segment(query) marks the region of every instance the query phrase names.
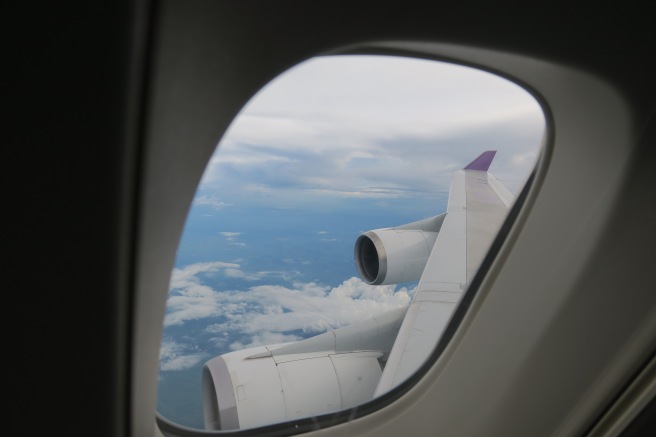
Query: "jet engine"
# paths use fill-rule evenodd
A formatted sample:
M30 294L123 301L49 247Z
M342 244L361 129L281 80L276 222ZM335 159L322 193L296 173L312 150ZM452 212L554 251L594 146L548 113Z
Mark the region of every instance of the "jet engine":
M423 272L446 214L446 213L434 217L400 226L373 230L364 233L356 241L354 250L355 262L359 273L364 282L373 285L398 284L399 283L419 280Z
M382 373L382 368L396 337L407 308L397 308L377 316L303 340L284 344L256 347L223 354L208 361L203 367L202 382L203 411L206 430L232 430L249 428L301 418L324 414L354 407L372 399Z
M352 407L371 400L382 372L378 359L383 354L373 351L362 351L339 353L328 351L310 353L288 354L277 356L270 353L271 346L241 350L216 357L205 364L202 376L202 392L206 430L232 430L249 428L332 412Z

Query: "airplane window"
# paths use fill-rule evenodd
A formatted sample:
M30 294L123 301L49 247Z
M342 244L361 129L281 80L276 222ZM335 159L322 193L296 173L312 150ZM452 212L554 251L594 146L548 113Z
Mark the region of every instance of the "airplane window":
M546 123L538 102L526 91L508 80L476 69L436 61L386 56L351 55L315 57L287 71L262 89L240 112L218 145L199 186L182 235L171 280L160 353L158 412L169 421L193 429L228 430L251 428L348 409L384 395L412 375L429 356L513 202L536 164Z

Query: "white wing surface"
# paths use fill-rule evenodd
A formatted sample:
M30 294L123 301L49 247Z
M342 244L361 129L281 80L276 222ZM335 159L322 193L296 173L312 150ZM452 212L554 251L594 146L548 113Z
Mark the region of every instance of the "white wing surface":
M452 177L447 212L414 296L398 334L374 395L378 397L403 382L421 366L434 349L463 293L472 279L506 215L513 196L488 170L496 151L489 151L484 153L462 170L456 171Z

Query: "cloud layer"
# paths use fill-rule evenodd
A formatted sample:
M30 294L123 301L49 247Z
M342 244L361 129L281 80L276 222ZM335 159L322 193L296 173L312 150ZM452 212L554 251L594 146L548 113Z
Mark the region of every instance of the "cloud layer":
M415 289L395 286L371 286L354 277L346 280L336 287L328 287L312 282L306 283L296 282L290 287L275 285L257 285L241 290L219 291L207 284L218 275L230 277L258 277L257 273L244 273L238 264L219 262L191 264L173 272L164 327L181 325L186 322L207 319L208 324L204 331L213 335L214 345L232 350L264 344L271 344L296 340L331 329L364 320L392 309L407 306ZM170 340L163 343L161 355L161 370L175 370L194 365L207 355L195 348Z
M485 150L495 149L499 151L491 170L516 192L534 164L544 131L544 117L538 103L528 92L507 80L475 69L433 61L377 56L317 57L300 65L274 80L252 99L228 129L206 171L202 185L207 190L228 186L238 186L252 195L290 197L295 196L320 197L333 196L391 198L448 190L448 177L453 170L461 168Z

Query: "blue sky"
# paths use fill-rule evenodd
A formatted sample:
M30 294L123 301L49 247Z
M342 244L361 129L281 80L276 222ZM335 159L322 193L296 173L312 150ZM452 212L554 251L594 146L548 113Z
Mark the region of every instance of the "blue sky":
M401 224L439 214L445 210L451 173L461 168L485 150L499 150L490 170L514 193L521 188L535 162L543 136L544 120L540 107L526 91L504 79L469 68L425 60L372 56L317 57L293 68L266 86L246 105L225 134L207 168L190 211L172 276L161 351L159 408L165 416L186 426L202 427L200 408L200 366L212 356L249 346L292 341L364 319L410 302L414 284L369 287L358 278L353 261L353 245L360 232ZM182 381L190 385L184 395L178 394Z

